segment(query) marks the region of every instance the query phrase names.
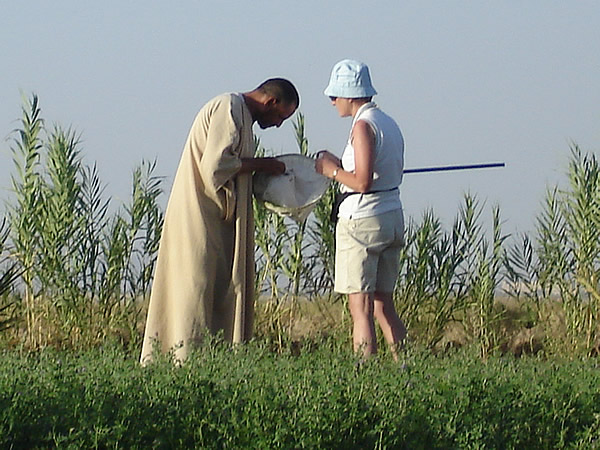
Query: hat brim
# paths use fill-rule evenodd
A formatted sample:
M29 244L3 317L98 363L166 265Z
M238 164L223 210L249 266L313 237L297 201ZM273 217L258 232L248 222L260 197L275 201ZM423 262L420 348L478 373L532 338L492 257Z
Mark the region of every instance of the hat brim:
M373 87L363 88L365 87L356 87L344 86L330 85L325 89L324 94L329 97L354 98L363 98L372 97L378 93Z

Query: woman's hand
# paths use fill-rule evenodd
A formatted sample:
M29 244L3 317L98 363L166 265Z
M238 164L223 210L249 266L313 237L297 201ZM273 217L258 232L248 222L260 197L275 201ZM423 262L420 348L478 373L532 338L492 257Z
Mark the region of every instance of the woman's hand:
M341 167L341 160L338 158L333 154L327 150L321 150L316 153L316 157L317 159L325 157L330 159L337 163L337 165Z
M323 175L329 178L334 178L334 173L336 170L340 170L340 166L341 166L339 158L324 149L323 151L318 152L317 157L315 161L315 169L318 173Z
M375 146L375 138L371 127L367 122L360 120L354 125L352 132L352 142L354 149L354 153L355 171L346 171L342 169L340 159L336 157L328 151L324 150L317 153L317 158L315 162L315 170L326 177L334 179L348 187L354 191L363 193L368 192L372 184L373 178L373 165Z

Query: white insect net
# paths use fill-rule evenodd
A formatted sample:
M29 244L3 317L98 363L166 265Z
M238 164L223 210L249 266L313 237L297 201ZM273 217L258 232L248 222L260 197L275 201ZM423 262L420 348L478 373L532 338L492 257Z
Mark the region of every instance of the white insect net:
M267 208L281 215L288 216L299 222L305 221L329 186L330 180L316 172L314 159L300 154L287 154L275 157L286 165L286 173L277 176L258 173L254 175L253 184L254 195L265 204Z

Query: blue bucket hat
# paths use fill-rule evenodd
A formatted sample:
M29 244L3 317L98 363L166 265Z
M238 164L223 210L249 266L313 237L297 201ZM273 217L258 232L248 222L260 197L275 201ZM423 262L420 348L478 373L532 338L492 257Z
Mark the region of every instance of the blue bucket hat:
M323 93L328 96L332 97L353 98L360 98L371 97L377 93L371 82L368 66L360 61L346 59L336 63L332 70L329 84Z

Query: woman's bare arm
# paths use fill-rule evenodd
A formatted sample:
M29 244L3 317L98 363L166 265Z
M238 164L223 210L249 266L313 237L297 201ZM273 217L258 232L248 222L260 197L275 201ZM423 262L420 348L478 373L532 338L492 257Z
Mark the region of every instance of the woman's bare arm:
M326 153L317 159L315 167L318 172L347 186L354 191L361 192L368 192L372 185L373 173L373 166L375 146L375 137L371 127L366 121L358 120L354 126L352 132L352 144L354 149L355 167L355 172L346 171L341 168L339 160L328 153Z

